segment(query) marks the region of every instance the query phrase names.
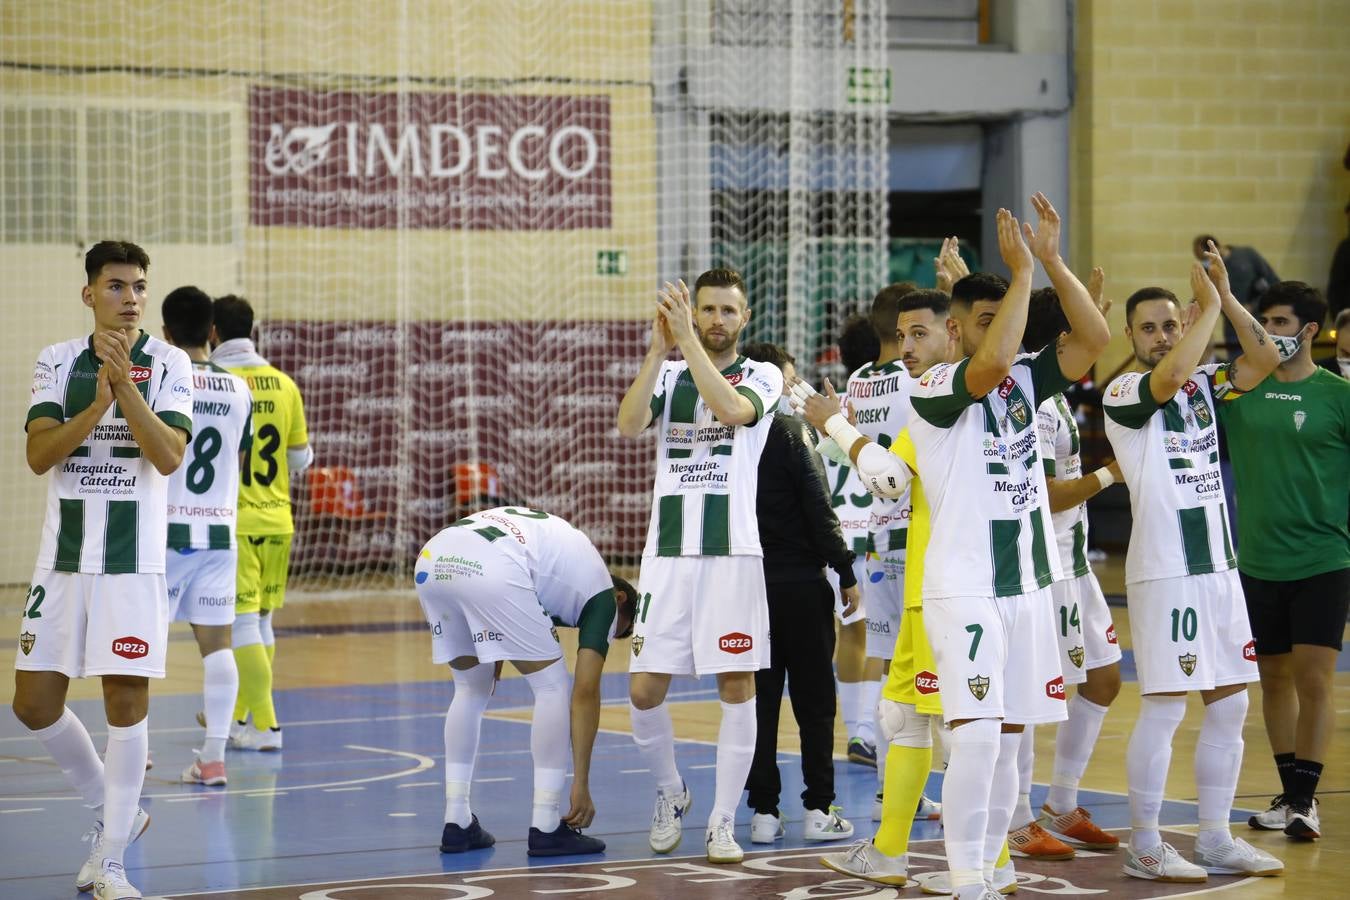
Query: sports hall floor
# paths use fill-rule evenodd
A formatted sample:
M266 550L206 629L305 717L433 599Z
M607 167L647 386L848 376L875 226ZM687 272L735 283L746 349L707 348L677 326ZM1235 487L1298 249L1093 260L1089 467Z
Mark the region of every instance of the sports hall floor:
M653 788L628 734L625 678L626 642L611 652L592 779L598 814L590 833L608 841L604 856L531 864L524 852L529 810L528 691L520 678L503 679L489 713L474 789L474 808L498 842L492 850L444 857L437 850L443 816L441 719L454 689L443 668L433 666L414 594L398 589L368 592L297 592L278 617L277 695L287 748L279 754L228 754L230 785L222 790L175 783L203 734L195 722L202 665L186 625L173 627L168 679L152 686L151 745L155 766L147 775L143 801L154 821L126 858L130 875L147 896L314 900L464 900L534 896L727 898L922 897L918 886L898 890L841 878L814 859L831 846L800 842L800 779L791 714L785 710L780 744L788 838L766 851L748 841L749 809L738 813L738 835L748 852L743 865L708 867L701 854L702 828L710 803L718 709L712 680L678 679L671 688L680 764L696 797L683 844L671 857L656 858L645 845ZM1303 845L1237 824L1234 832L1285 860L1287 875L1278 879L1213 878L1207 885L1157 885L1121 876L1116 854L1083 854L1072 862L1019 863L1020 896L1117 898L1192 896L1221 892L1228 897L1350 897L1350 665L1344 656L1335 689L1340 722L1321 792L1324 841ZM6 709L0 715L0 898L74 898L74 874L88 849L79 839L90 820L52 763ZM1110 713L1084 783L1083 801L1102 825L1125 830L1124 751L1138 703L1125 609L1116 608L1116 625L1126 652L1127 685ZM1178 735L1163 821L1175 845L1188 849L1195 813L1191 756L1198 728L1197 699ZM1234 817L1238 824L1267 804L1276 783L1255 690L1246 731L1247 750ZM868 835L875 773L842 761L843 727L838 728L837 799L861 836ZM941 833L935 824L922 824L911 847L911 874L922 880L943 869ZM101 745L105 734L97 683L75 683L71 703ZM1038 808L1052 767L1053 729L1041 730L1033 802ZM1118 560L1099 568L1107 593L1121 591ZM22 601L15 587L0 608L17 614ZM936 798L942 776L934 772L928 787ZM7 707L13 684L6 674L2 694ZM4 639L5 654L15 653L15 639Z

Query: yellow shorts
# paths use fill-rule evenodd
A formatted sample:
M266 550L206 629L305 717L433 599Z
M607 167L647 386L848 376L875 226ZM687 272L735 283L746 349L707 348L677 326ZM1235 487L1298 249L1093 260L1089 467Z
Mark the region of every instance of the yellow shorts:
M291 534L277 535L238 535L238 559L235 614L257 613L281 608L284 603L292 538Z
M913 705L920 714L942 715L941 697L938 689L937 668L923 624L923 610L920 606L905 609L902 616L895 651L883 690L883 696L895 702Z

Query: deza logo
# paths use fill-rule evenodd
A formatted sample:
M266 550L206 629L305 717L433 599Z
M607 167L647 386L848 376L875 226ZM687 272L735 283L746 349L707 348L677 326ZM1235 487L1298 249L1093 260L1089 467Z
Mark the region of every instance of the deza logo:
M726 653L737 654L749 651L753 646L753 640L749 635L738 632L734 632L723 635L719 638L719 649Z
M152 376L152 369L146 366L132 365L128 371L128 376L132 382L138 384L146 382L150 380Z
M127 659L139 659L148 655L149 649L148 643L142 639L132 636L126 636L113 640L111 647L114 654Z

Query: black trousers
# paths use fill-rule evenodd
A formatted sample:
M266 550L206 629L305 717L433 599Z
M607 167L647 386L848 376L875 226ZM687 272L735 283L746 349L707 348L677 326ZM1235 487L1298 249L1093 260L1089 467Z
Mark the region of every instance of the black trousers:
M790 701L800 734L803 781L803 807L826 812L835 799L833 757L836 692L832 660L835 644L833 589L823 576L806 582L766 584L771 642L771 666L756 672L757 737L754 756L747 782L750 807L760 813L777 813L782 785L776 761L779 717L785 681L790 681Z

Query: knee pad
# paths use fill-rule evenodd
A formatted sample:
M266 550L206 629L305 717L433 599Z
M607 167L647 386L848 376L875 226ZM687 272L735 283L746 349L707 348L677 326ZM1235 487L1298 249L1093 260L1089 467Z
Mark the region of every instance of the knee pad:
M896 702L882 697L878 705L878 718L884 740L896 746L916 748L930 748L932 744L930 716L918 713L915 705Z
M236 615L232 630L232 646L236 649L262 643L258 613L245 613Z

